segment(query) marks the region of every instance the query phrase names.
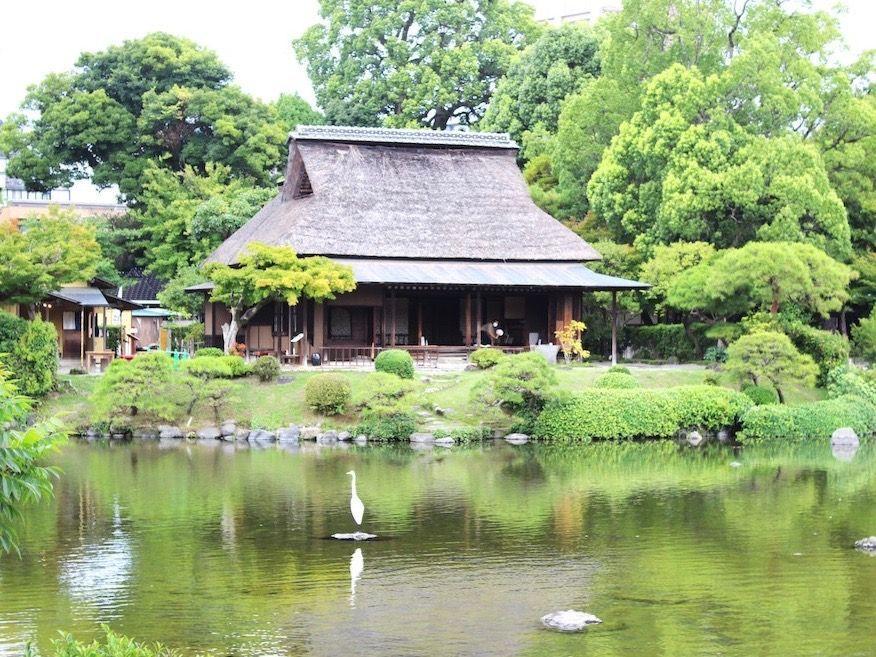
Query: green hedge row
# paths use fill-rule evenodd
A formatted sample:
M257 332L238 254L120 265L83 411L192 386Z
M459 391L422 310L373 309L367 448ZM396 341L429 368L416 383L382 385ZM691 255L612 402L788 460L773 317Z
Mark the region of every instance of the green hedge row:
M785 332L799 351L812 357L819 368L818 385L823 386L827 385L828 374L836 368L845 365L848 361L850 353L850 346L848 340L838 333L821 330L799 322L788 322L783 327Z
M714 430L737 425L741 416L752 406L752 400L738 392L720 387L702 385L698 386L683 386L661 390L617 389L590 389L572 396L561 396L549 402L537 419L534 432L536 436L551 439L587 442L595 439L672 438L682 429Z
M626 343L635 349L637 359L652 360L663 360L674 358L680 361L696 361L702 359L705 342L714 343L706 338L705 333L708 328L705 324L696 323L690 326L690 336L682 324L663 324L636 326L628 327L625 332Z
M43 396L57 387L58 345L57 333L53 324L40 320L28 321L5 312L0 312L0 362L13 379L17 389L22 394L34 397Z
M744 414L742 421L742 431L736 436L739 441L746 444L772 440L787 440L798 441L829 438L836 429L842 427L851 427L861 436L876 434L876 406L856 395L846 395L838 398L790 406L778 404L754 407Z

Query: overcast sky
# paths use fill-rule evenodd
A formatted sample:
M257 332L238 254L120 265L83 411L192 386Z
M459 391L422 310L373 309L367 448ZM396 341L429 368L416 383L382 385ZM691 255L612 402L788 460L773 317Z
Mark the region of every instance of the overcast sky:
M284 92L296 91L312 101L313 95L305 72L295 59L290 42L318 19L317 0L249 0L231 3L214 0L84 0L14 1L4 2L0 35L0 57L4 70L0 87L0 118L17 109L24 96L27 86L40 80L46 73L70 69L80 52L100 50L110 45L154 31L164 31L187 37L214 50L235 75L236 82L249 92L269 102ZM846 0L843 29L851 50L856 53L876 46L872 31L876 23L876 3L872 0ZM579 6L615 4L612 0L530 0L540 18L564 13ZM828 8L837 4L832 0L814 0L817 7Z

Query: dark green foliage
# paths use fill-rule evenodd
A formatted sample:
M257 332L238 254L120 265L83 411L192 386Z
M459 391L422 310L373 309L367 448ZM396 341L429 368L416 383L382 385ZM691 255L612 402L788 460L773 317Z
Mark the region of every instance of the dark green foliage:
M640 387L639 383L630 373L616 372L608 372L595 380L594 387L599 388L630 389Z
M636 351L636 357L649 360L665 360L673 358L681 362L686 362L698 360L698 355L695 347L682 324L658 324L654 325L646 325L626 328L629 343Z
M414 364L411 356L407 351L399 349L388 349L379 353L376 358L374 364L376 371L390 373L406 379L412 379L414 375Z
M258 358L252 366L252 373L263 382L269 382L275 380L279 375L281 370L279 360L275 357L270 355L266 355Z
M43 396L57 387L58 350L57 332L52 324L40 320L28 321L0 311L0 360L8 371L15 377L17 389L23 394L34 397Z
M727 352L725 347L712 346L707 348L704 353L703 360L708 363L713 364L718 364L726 362L727 358Z
M488 369L499 363L506 355L499 349L488 347L484 347L478 349L471 353L469 357L470 362L475 365L480 369Z
M105 336L106 349L113 352L117 352L121 339L122 327L118 326L108 326L105 330Z
M180 653L165 647L158 643L150 645L137 642L130 638L113 633L107 626L102 626L106 636L104 640L96 639L89 643L77 641L70 634L63 634L60 638L53 641L51 654L45 657L181 657ZM26 653L24 657L32 657Z
M831 371L827 378L827 388L830 398L836 398L844 396L857 396L876 406L876 373L872 370L862 370L846 364Z
M235 355L222 355L218 356L198 354L195 358L183 362L183 367L186 372L194 376L205 379L226 378L236 378L250 374L250 369L242 357Z
M787 322L782 324L785 332L800 352L812 357L819 369L817 380L819 386L826 385L828 373L832 370L847 363L850 352L849 342L840 334L818 329L799 322Z
M52 477L58 475L54 469L41 465L44 459L64 437L55 423L25 426L27 415L31 408L30 400L19 393L8 379L5 371L0 367L0 552L17 551L15 525L21 520L21 507L28 502L37 501L52 492Z
M324 415L339 415L345 412L351 400L351 387L349 382L343 375L332 373L315 375L307 381L305 388L305 403L313 410Z
M856 353L872 364L876 363L876 309L874 309L869 316L860 320L859 324L852 328L852 335Z
M751 405L750 400L740 393L722 387L704 386L684 386L662 390L589 389L574 395L564 395L550 401L538 418L534 430L534 435L551 439L588 442L595 439L672 438L681 429L715 430L736 425L740 417Z
M416 431L417 425L416 418L412 412L396 409L366 409L362 414L361 420L354 431L358 434L363 434L374 440L405 440Z
M742 387L742 392L753 401L755 405L762 405L775 404L779 403L778 395L773 387L749 384Z
M876 406L855 395L848 395L831 399L792 406L776 405L757 406L748 411L742 418L743 431L738 435L739 442L748 443L775 440L799 441L828 439L838 427L852 427L859 436L870 436L876 432Z
M173 404L163 392L171 381L173 365L171 358L162 352L152 352L139 355L130 361L119 359L113 361L96 386L93 400L95 413L94 419L117 424L124 423L125 418L144 417L148 419L169 419L173 413Z
M223 350L219 348L213 347L204 347L197 349L194 355L195 358L206 357L220 357L225 355Z

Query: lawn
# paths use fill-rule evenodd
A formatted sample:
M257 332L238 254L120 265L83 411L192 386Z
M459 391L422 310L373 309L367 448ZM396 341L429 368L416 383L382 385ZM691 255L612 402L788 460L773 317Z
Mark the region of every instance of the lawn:
M327 418L315 413L304 404L304 390L307 380L319 373L315 371L284 372L282 382L265 384L251 378L233 380L224 417L234 418L240 425L270 429L291 424L307 425L320 424L326 427L349 427L357 422L356 403L368 396L367 370L335 371L348 379L352 388L354 408L346 415ZM484 414L473 401L475 386L489 374L485 371L447 372L423 370L417 372L414 410L422 427L428 429L478 425L484 422ZM99 376L61 376L60 391L49 396L38 408L39 417L57 417L71 429L89 424L92 416L91 396L98 381ZM663 388L682 385L702 384L711 371L699 365L626 365L644 388ZM556 368L558 382L561 388L574 392L587 388L609 368L606 364L562 366ZM792 385L785 391L788 403L793 404L822 399L826 396L824 390ZM178 423L196 428L215 422L209 409L196 407L193 415L175 418ZM724 375L720 375L720 384L730 387L735 384Z

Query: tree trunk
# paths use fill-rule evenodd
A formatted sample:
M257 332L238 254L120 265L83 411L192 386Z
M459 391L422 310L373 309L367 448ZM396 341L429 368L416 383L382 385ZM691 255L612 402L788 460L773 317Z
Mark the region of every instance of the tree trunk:
M229 322L223 324L221 328L223 336L224 350L225 354L230 354L233 346L236 341L236 337L241 327L239 321L240 309L237 307L230 308L231 318Z
M775 388L780 404L785 404L785 399L782 390L777 385Z

